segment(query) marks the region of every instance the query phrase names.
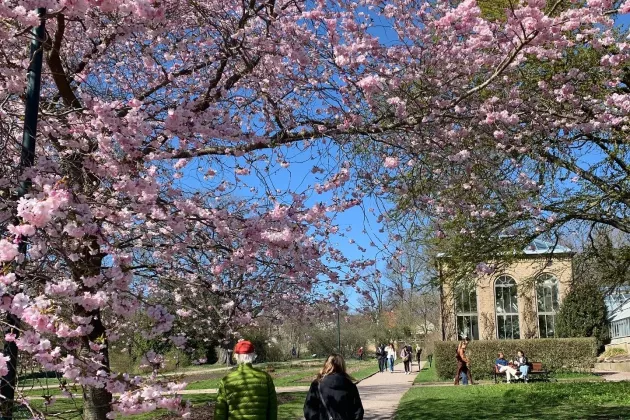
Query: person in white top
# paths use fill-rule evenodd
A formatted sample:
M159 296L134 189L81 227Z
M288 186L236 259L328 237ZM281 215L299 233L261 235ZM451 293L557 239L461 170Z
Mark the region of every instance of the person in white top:
M394 363L396 359L396 351L393 343L390 343L385 349L385 350L387 354L387 360L389 365L390 371L392 374L394 371Z

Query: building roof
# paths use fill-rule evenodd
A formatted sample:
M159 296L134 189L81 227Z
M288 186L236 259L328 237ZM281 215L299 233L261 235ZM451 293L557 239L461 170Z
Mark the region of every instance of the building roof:
M523 248L523 253L527 255L554 254L568 254L573 252L570 248L557 244L555 244L538 239L534 239L524 250ZM447 255L444 253L438 253L436 258L442 258Z
M534 239L523 251L524 253L529 255L542 254L546 254L550 253L555 254L570 253L573 251L569 248L558 244L554 244L538 239Z

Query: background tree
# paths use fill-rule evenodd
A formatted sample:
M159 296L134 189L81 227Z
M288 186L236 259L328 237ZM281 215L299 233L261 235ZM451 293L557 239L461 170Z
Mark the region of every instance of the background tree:
M596 337L600 350L609 339L609 326L607 310L602 291L595 283L575 283L563 301L556 319L556 333L558 337Z

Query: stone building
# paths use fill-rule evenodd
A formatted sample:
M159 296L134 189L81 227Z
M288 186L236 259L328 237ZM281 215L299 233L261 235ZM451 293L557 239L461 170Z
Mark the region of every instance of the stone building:
M483 275L468 283L462 282L455 284L448 277L448 258L440 258L442 333L443 340L455 340L466 335L473 340L536 338L555 337L555 318L562 300L569 290L572 279L572 258L574 254L569 248L535 239L515 261L500 271L489 275Z

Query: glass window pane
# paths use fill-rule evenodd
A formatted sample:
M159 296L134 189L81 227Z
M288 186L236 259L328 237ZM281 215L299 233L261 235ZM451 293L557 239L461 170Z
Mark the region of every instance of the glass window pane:
M553 306L552 301L552 288L550 287L544 287L544 304L545 312L549 312L552 311Z
M558 282L556 278L549 274L543 274L538 279L536 288L538 312L546 314L555 314L555 312L559 310L559 299Z
M510 287L510 304L511 302L510 311L512 313L518 313L517 292L515 284L514 286Z
M504 308L503 299L503 293L502 295L503 288L498 286L495 290L496 307L497 313L501 313L505 312Z
M512 317L510 316L506 316L505 321L505 332L506 338L513 338L513 334Z
M498 277L495 283L495 300L496 312L497 338L502 339L511 338L518 338L520 335L518 313L518 298L516 280L506 275Z
M544 312L544 300L543 295L544 293L543 288L541 284L539 284L537 288L537 301L538 311L540 312Z
M506 338L505 331L505 326L504 319L506 319L502 316L501 316L497 318L497 325L498 329L497 336L498 334L498 339L504 339Z
M455 308L457 314L476 314L477 310L477 301L476 290L474 285L465 285L458 288L455 294Z
M553 315L548 315L546 316L547 326L547 337L551 338L556 336L555 335L555 316Z
M541 338L545 338L548 336L546 335L547 327L546 322L545 315L539 315L538 317L539 325L539 330L540 336Z
M477 316L471 316L471 323L472 339L477 340L479 339L478 318Z
M458 336L462 337L466 336L474 340L479 340L478 325L478 317L473 315L468 316L457 316L457 328Z

